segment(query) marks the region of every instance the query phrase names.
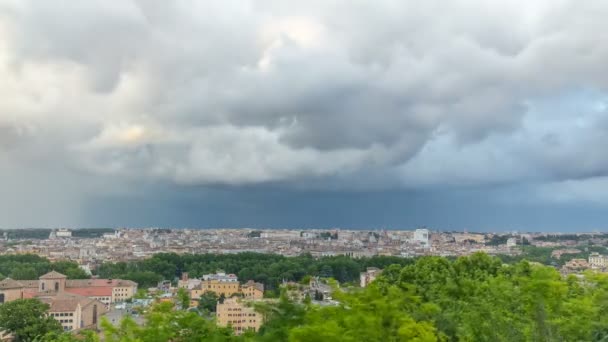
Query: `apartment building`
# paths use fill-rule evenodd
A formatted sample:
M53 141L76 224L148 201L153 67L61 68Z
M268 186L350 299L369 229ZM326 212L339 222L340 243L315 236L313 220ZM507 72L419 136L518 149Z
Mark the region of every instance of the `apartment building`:
M264 294L264 285L260 283L255 282L251 280L248 281L248 282L242 285L241 286L241 292L246 299L262 299Z
M592 252L589 256L588 261L590 267L596 269L603 269L607 267L608 265L608 256L602 255L596 252Z
M256 312L252 307L246 304L249 303L238 298L227 298L221 303L218 302L216 309L217 325L225 327L230 326L234 330L235 334L239 335L248 330L258 331L262 323L263 319L261 314Z
M263 298L264 287L263 284L254 282L250 280L245 284L241 285L238 280L237 276L233 274L227 274L222 271L218 271L218 273L205 275L202 278L199 285L194 287L190 291L191 298L196 299L200 298L204 294L208 292L214 292L219 296L223 295L226 299L238 294L243 294L243 296L249 299L254 299ZM182 286L187 286L186 284L191 283L192 279L182 279Z

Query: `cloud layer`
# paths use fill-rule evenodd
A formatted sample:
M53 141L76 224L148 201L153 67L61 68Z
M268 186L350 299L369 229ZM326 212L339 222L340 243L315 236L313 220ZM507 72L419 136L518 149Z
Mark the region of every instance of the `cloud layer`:
M280 184L290 189L322 188L379 190L389 188L418 189L505 184L530 184L542 201L565 197L550 194L577 187L572 196L596 200L587 182L608 176L608 159L600 147L608 145L608 77L608 44L601 33L608 31L608 5L603 1L426 1L310 1L304 2L227 0L220 3L193 1L70 1L50 2L0 0L0 166L5 166L3 182L8 184L22 172L46 165L59 169L57 177L98 184L108 192L134 181L161 182L189 186Z

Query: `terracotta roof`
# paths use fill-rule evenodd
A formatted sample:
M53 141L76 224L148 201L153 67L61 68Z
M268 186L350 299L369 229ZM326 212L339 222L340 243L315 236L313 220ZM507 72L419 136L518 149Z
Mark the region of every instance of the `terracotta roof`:
M71 280L66 280L66 288L79 287L106 287L127 286L137 286L137 283L129 280L115 279L75 279Z
M21 283L10 278L3 279L5 280L0 281L0 289L16 289L25 287Z
M51 272L45 274L38 278L41 279L64 279L68 277L64 275L55 271L51 271Z
M19 282L26 288L36 288L36 290L39 286L39 280L20 280Z
M62 293L54 296L39 296L38 299L43 302L49 304L50 307L49 312L72 312L77 309L78 305L83 306L89 303L92 299L77 295L74 295Z
M105 296L110 297L112 294L112 287L72 287L70 288L66 288L65 291L72 294L75 294L87 297L92 297L90 296L98 297Z
M261 283L254 282L253 280L249 280L248 282L242 285L242 288L254 287L259 290L263 292L264 290L264 285Z

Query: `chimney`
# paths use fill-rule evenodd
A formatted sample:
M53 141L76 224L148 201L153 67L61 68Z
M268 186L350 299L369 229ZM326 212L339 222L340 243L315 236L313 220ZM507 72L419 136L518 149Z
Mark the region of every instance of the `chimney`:
M182 281L187 281L189 280L189 276L188 272L183 272L182 275Z

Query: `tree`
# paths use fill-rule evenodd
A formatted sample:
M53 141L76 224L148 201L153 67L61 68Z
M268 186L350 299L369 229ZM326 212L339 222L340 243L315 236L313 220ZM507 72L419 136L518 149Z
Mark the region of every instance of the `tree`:
M182 288L180 288L177 293L177 296L178 302L182 309L185 310L189 308L190 304L190 295L186 289Z
M204 318L195 313L187 311L174 311L172 303L159 303L153 307L151 311L146 315L146 324L143 326L139 326L129 317L123 319L118 327L113 326L106 319L102 320L103 333L107 342L122 342L133 341L162 342L171 341L175 342L204 341L235 341L239 339L234 336L230 328L223 328L217 326L215 321Z
M208 312L215 312L216 310L217 303L219 299L219 298L215 292L209 291L210 292L206 292L200 296L198 308L202 310L204 310Z
M12 333L16 342L23 341L31 341L37 338L39 339L49 333L63 331L60 323L53 318L45 315L50 306L35 299L19 299L0 305L0 329Z

